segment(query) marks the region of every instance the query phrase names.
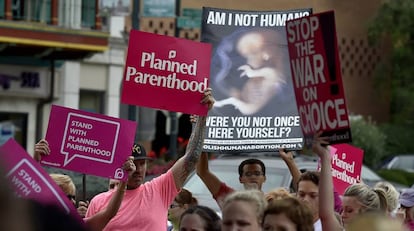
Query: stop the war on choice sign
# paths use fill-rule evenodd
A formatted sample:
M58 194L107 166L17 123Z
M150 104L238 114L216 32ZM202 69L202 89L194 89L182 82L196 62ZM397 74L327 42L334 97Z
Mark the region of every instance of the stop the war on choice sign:
M202 99L204 90L209 86L210 70L211 44L203 43L188 40L133 30L131 30L125 68L121 100L123 103L172 111L182 112L188 114L207 115L208 107L199 103Z
M52 106L46 137L51 151L49 155L42 158L41 164L49 166L108 178L119 179L127 179L127 174L122 169L123 164L131 154L133 144L136 130L136 122L120 119L99 114L82 111L55 105Z
M334 13L331 11L289 21L286 24L286 28L292 74L297 105L301 121L301 125L305 138L305 142L307 146L311 145L314 133L318 131L324 131L323 136L328 136L331 144L338 143L342 143L351 141L351 136L344 92L342 82L341 71L337 46L337 42L335 26Z
M31 199L37 201L42 204L52 204L57 206L67 213L79 218L76 210L72 203L60 188L56 184L47 173L14 139L11 138L0 147L0 162L11 187L17 196L19 197Z

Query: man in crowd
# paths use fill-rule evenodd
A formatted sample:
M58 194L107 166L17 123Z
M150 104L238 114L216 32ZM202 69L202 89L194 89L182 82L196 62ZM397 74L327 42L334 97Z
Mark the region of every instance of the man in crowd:
M193 171L201 153L205 131L206 116L202 116L197 119L195 127L192 132L185 154L164 174L156 178L149 182L144 182L147 166L148 159L144 148L139 145L134 145L132 153L136 167L136 171L128 178L127 189L125 195L118 213L108 224L104 230L121 230L125 231L132 230L166 230L167 226L167 212L170 205L181 188L189 174ZM86 217L91 216L105 207L111 197L113 190L111 190L96 199L92 199L87 212ZM210 87L204 91L204 96L200 103L207 105L210 110L214 102Z

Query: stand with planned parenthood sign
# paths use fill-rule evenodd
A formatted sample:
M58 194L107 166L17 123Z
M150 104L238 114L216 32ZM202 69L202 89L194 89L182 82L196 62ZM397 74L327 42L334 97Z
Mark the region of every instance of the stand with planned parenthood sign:
M229 153L275 151L280 148L295 149L301 149L303 141L290 71L285 26L285 21L310 15L312 9L306 9L283 11L246 11L209 8L203 8L201 41L213 44L213 54L211 62L211 85L216 101L207 119L207 128L203 149L208 152Z
M50 148L50 154L42 158L41 164L48 166L109 178L126 180L128 175L122 168L123 164L131 154L135 136L136 126L136 122L120 119L98 114L52 105L46 137Z
M341 74L336 34L334 12L329 12L317 14L299 19L288 21L286 25L287 37L290 57L290 61L297 105L300 117L301 124L305 139L306 146L311 146L314 133L318 131L323 131L323 136L329 136L329 140L330 144L349 142L351 141L351 134Z
M191 114L203 115L207 115L208 107L200 103L202 99L204 90L209 86L211 45L209 44L171 37L133 30L131 30L126 61L122 91L122 96L121 100L123 103Z
M0 159L6 175L7 180L10 182L10 186L14 189L15 194L19 197L35 200L42 204L48 204L57 206L67 213L73 215L74 218L80 218L72 203L64 193L51 178L47 172L37 163L33 159L14 139L10 138L7 142L0 147ZM3 184L2 187L6 187Z

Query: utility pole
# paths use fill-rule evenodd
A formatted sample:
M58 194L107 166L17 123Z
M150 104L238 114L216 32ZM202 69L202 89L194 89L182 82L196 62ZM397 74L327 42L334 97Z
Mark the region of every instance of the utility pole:
M133 0L133 6L131 16L132 28L136 30L140 29L139 28L139 14L140 0ZM136 108L136 106L132 105L128 105L128 120L134 121L138 121L139 119L140 118L136 118L137 113Z
M177 149L178 129L179 129L178 118L177 113L175 112L170 111L169 113L170 125L170 143L169 154L170 158L174 160L177 159ZM178 38L179 36L179 29L177 25L178 18L180 14L180 1L182 0L175 0L175 29L174 36Z

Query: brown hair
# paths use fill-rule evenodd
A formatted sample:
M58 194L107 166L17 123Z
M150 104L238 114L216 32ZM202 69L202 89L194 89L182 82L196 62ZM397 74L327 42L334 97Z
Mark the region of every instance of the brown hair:
M204 222L204 226L205 224L204 230L211 231L220 231L221 229L221 219L217 214L215 211L208 207L199 205L196 205L189 208L181 215L180 220L180 225L181 227L181 222L184 216L188 214L197 214Z
M198 203L197 199L193 197L192 193L186 189L182 188L180 192L179 192L175 198L175 200L177 203L182 205L187 204L191 207L197 205Z
M267 215L276 215L283 214L291 221L296 225L296 231L314 231L313 220L313 214L310 208L304 204L296 198L292 197L287 197L279 200L275 200L271 203L267 207L264 212L262 226Z
M316 171L304 171L306 172L302 173L298 181L298 183L302 181L310 181L314 183L314 184L318 186L319 185L320 173Z

